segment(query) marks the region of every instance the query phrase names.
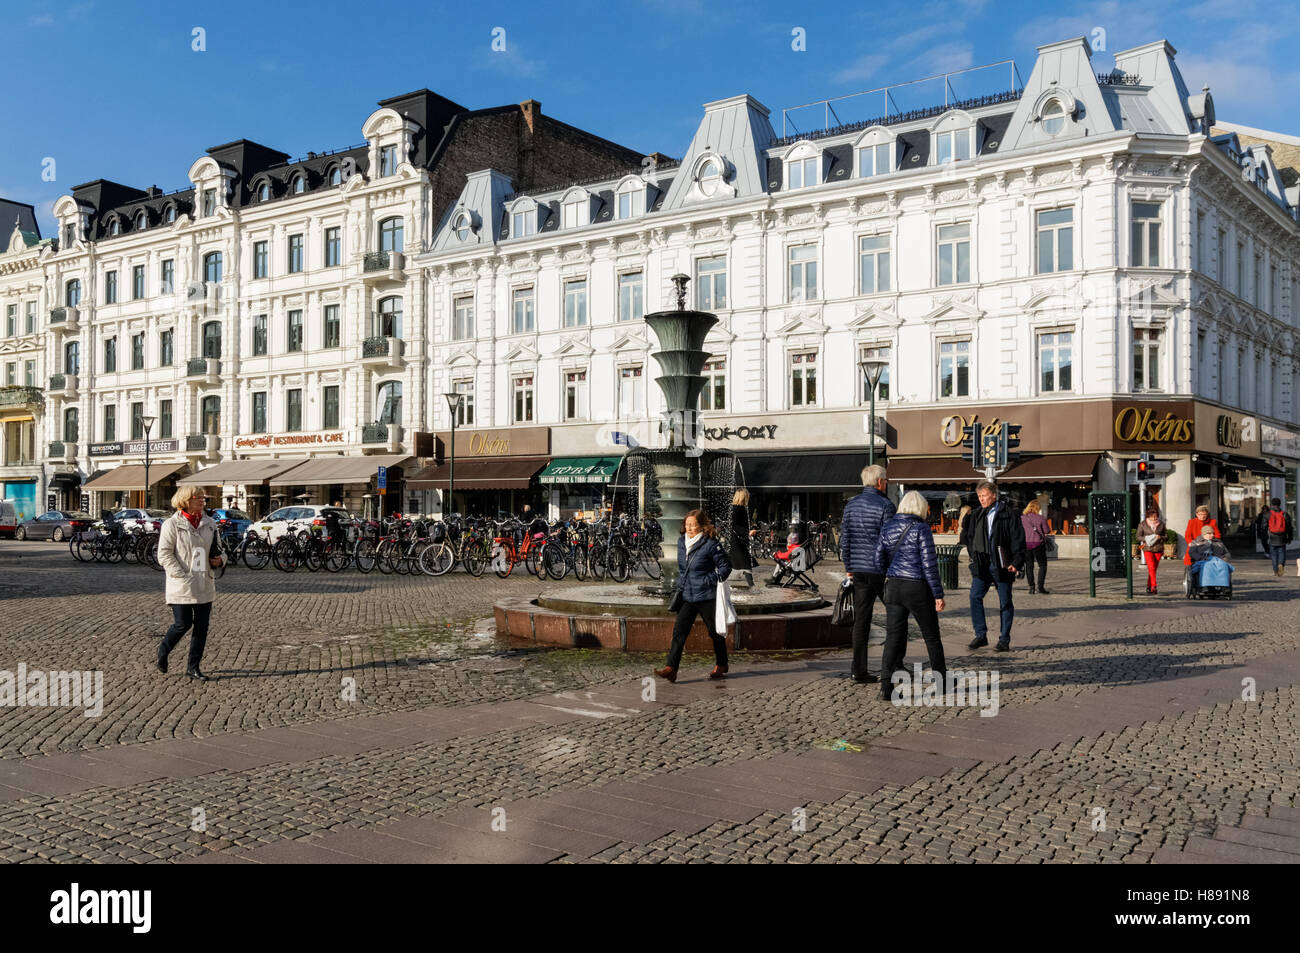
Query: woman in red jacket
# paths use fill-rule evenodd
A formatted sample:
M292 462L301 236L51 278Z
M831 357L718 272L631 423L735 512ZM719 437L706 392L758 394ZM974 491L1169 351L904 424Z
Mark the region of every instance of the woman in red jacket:
M1210 518L1210 512L1208 506L1202 505L1196 508L1196 515L1187 525L1185 536L1185 542L1189 545L1199 539L1201 535L1202 528L1207 525L1212 527L1214 531L1214 538L1221 539L1221 534L1216 520ZM1185 566L1190 566L1192 562L1189 553L1185 553L1184 560Z

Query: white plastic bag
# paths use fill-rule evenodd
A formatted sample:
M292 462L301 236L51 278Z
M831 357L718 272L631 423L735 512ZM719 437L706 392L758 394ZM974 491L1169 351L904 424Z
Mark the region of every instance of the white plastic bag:
M732 601L730 587L725 581L720 581L717 586L716 599L716 613L715 624L717 633L725 637L728 625L736 622L736 615Z

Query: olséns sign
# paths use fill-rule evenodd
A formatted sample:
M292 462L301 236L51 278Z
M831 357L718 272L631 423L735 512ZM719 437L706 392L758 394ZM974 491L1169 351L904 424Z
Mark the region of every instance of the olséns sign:
M1185 444L1194 442L1194 420L1166 410L1162 415L1157 409L1150 407L1127 406L1119 410L1114 421L1114 432L1117 439L1124 443L1146 443Z

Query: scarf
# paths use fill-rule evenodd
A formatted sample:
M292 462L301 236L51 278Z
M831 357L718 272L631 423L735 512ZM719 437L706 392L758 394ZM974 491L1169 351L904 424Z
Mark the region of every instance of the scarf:
M698 543L702 539L704 535L702 532L692 537L688 535L685 538L685 544L687 553L689 553L692 547Z
M181 512L193 528L197 530L199 527L204 514L201 513L195 517L191 515L183 509Z

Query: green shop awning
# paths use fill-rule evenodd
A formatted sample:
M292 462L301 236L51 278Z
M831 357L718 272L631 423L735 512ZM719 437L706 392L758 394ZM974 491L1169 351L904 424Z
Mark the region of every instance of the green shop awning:
M612 481L620 463L619 458L588 457L554 458L537 478L544 484L567 483L607 484Z

